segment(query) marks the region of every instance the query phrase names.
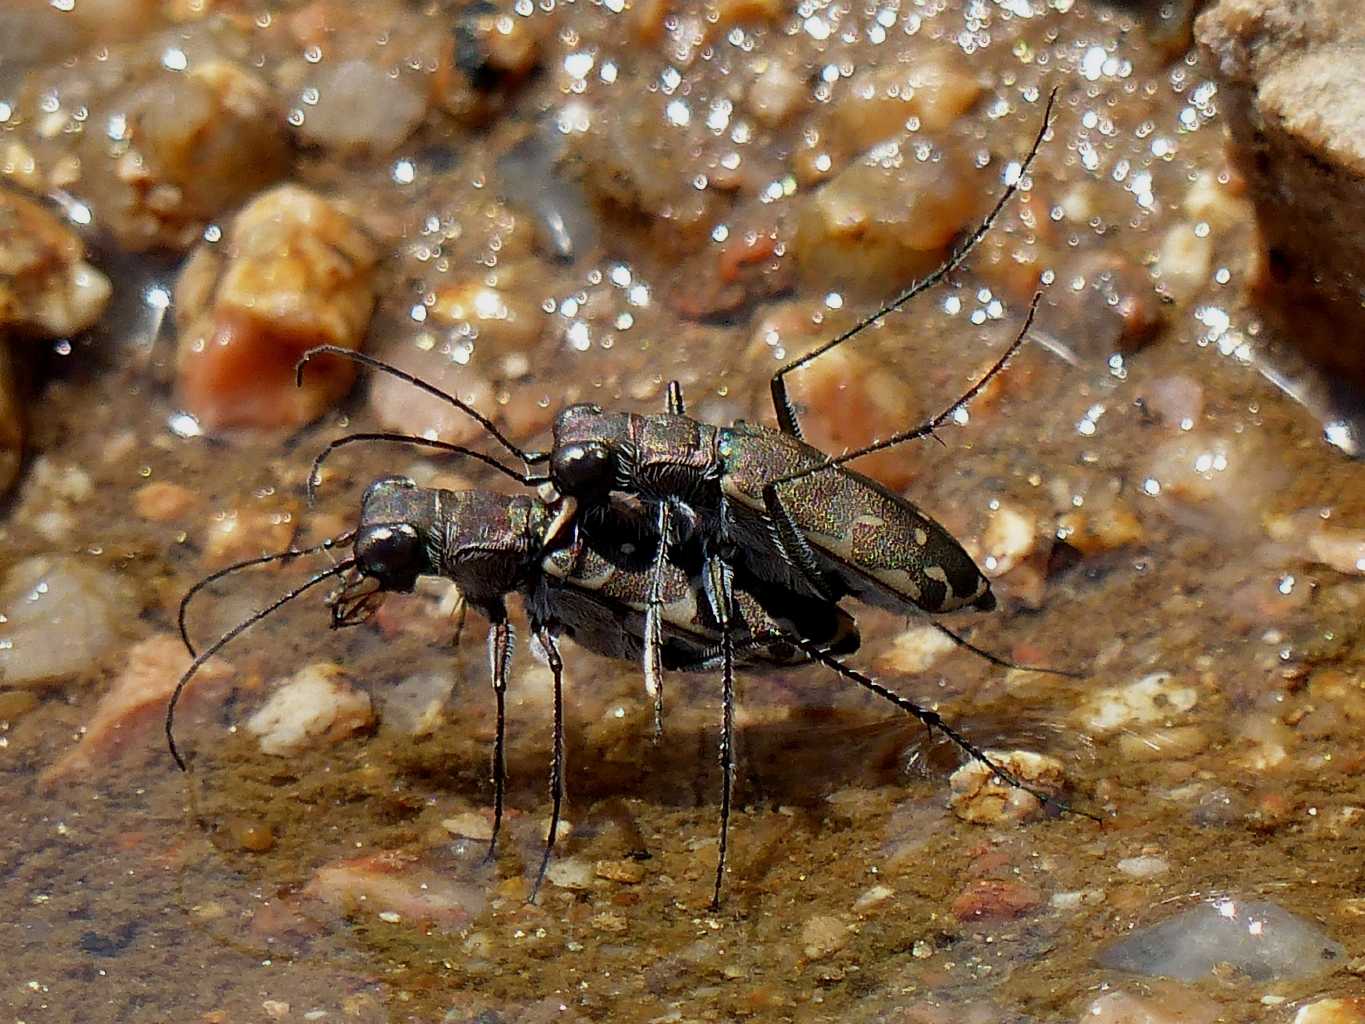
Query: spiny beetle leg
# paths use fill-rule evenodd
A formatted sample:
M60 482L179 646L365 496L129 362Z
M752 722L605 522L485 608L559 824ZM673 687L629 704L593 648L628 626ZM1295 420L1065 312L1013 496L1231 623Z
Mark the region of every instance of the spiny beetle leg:
M488 638L492 681L496 704L495 738L492 765L494 788L494 818L486 861L494 860L503 817L506 785L506 754L505 750L507 677L515 639L511 624L504 618L491 625Z
M836 603L840 597L831 591L824 574L820 569L816 555L789 511L781 500L774 483L767 483L763 489L763 501L769 518L773 525L778 545L788 564L799 570L808 586L821 598L831 603Z
M564 789L563 777L564 769L564 717L562 684L563 662L553 635L543 624L534 624L533 630L546 655L553 679L553 712L552 753L549 785L552 804L551 817L541 861L528 901L534 903L545 878L556 839L561 818Z
M719 746L719 758L722 774L722 793L717 865L712 900L709 908L714 912L720 908L728 848L728 829L731 812L734 783L734 675L733 598L730 568L717 558L708 558L705 570L711 581L710 589L716 596L715 609L721 634L722 660L722 723Z
M879 682L846 665L803 638L793 636L792 641L813 659L891 703L923 724L931 732L936 729L974 760L982 764L999 780L1012 788L1019 789L1035 797L1041 804L1055 808L1059 813L1069 813L1102 823L1102 819L1093 813L1078 809L1048 793L1030 786L993 760L979 747L946 722L937 712L921 706Z
M685 415L685 403L680 382L676 380L671 380L668 385L666 401L666 409L669 413L680 416Z
M654 717L653 734L656 743L660 740L663 732L664 702L662 670L662 627L663 583L672 529L672 505L666 501L659 503L657 513L657 546L650 573L644 625L643 648L645 691L652 697Z

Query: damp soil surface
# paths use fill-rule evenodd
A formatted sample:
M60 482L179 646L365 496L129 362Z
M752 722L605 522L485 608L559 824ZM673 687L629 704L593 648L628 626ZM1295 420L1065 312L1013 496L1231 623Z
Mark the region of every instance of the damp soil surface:
M0 564L65 555L121 585L112 647L56 681L0 690L1 1015L12 1021L1067 1021L1105 1019L1113 992L1203 1020L1290 1020L1302 1002L1364 990L1365 480L1325 386L1258 319L1252 297L1264 269L1253 215L1227 159L1212 69L1185 48L1184 25L1142 5L1006 3L625 5L542 1L501 13L534 24L532 60L461 64L471 100L434 105L393 140L395 109L347 131L389 134L352 144L335 124L291 141L289 177L346 202L382 252L370 351L434 354L518 442L543 443L552 413L570 400L651 412L678 378L698 418L771 420L767 378L781 362L840 330L931 268L1015 177L1056 88L1056 120L1022 191L963 269L792 381L811 439L837 450L916 424L951 403L1019 331L1036 285L1046 291L1036 324L1008 370L938 435L872 458L866 468L950 527L992 576L1001 607L946 621L1001 657L1076 671L1078 678L1010 670L934 643L918 622L855 606L864 645L849 661L945 717L983 749L1036 751L1059 760L1072 813L968 822L949 801L959 750L819 666L746 674L739 681L737 794L723 906L709 910L719 825L719 679L669 675L665 734L655 743L639 666L596 658L567 642L567 830L536 903L528 903L546 822L551 711L548 668L524 642L513 663L509 702L509 819L496 861L485 861L494 717L482 618L470 613L456 644L448 589L427 582L357 629L330 631L321 593L299 597L225 649L212 698L193 703L177 734L193 770L177 773L163 745L159 704L119 721L113 740L65 763L140 642L173 635L179 596L224 561L341 533L366 482L388 472L446 486L512 487L490 470L400 446L354 446L332 459L315 505L303 493L310 460L333 437L379 425L367 382L315 424L295 432L198 433L174 386L176 332L162 311L182 254L130 252L114 225L92 240L116 299L95 333L26 356L34 376L29 464L0 521ZM1166 981L1101 966L1097 954L1125 934L1209 899L1268 900L1321 929L1345 951L1266 973L1225 965L1193 980ZM375 722L288 756L267 755L244 725L284 679L315 662L335 662L373 702ZM112 60L147 45L175 64L168 39L229 28L244 40L240 60L289 82L277 26L330 8L176 3L120 30ZM313 65L386 39L479 39L469 12L435 4L338 19ZM326 555L232 575L196 597L188 623L201 645L326 564ZM89 27L36 40L1 109L94 59L102 42ZM437 294L490 282L537 330L441 315ZM929 68L930 84L894 80L897 69Z

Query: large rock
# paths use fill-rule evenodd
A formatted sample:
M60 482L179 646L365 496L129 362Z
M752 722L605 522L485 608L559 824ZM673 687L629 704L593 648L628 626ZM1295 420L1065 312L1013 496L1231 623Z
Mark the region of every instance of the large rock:
M1365 235L1358 229L1365 220L1365 23L1358 0L1222 0L1198 19L1195 33L1222 81L1220 100L1230 124L1238 165L1250 184L1268 246L1272 307L1289 313L1286 336L1329 368L1365 381L1365 346L1356 341L1365 323Z

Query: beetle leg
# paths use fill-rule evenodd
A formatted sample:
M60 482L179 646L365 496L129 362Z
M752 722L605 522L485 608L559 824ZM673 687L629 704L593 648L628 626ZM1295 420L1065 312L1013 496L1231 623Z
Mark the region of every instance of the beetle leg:
M533 903L545 878L561 818L564 787L563 783L564 765L564 717L562 684L563 664L556 642L549 629L540 623L535 623L532 628L545 653L553 678L553 716L552 755L550 775L550 789L552 804L550 823L539 869L528 900Z
M734 647L732 610L733 602L731 574L728 566L718 558L712 557L707 560L706 571L715 599L713 603L721 634L722 672L722 723L719 747L719 757L722 774L722 791L718 856L712 901L710 907L713 912L719 909L728 849L728 829L731 812L734 777L733 735L734 731Z
M658 538L656 551L650 574L645 613L643 643L643 666L646 691L653 699L654 719L654 741L658 741L662 736L664 707L661 655L662 649L662 633L661 620L663 600L663 582L672 524L672 505L665 501L658 505L657 528Z
M821 569L814 551L778 494L775 483L770 482L763 487L763 499L766 511L773 528L776 542L788 564L797 569L807 586L820 598L831 603L837 602L842 595L831 590L826 575Z
M458 649L467 620L468 604L462 592L457 591L456 604L452 611L453 627L452 647Z
M490 629L488 636L492 683L496 702L496 723L492 768L494 787L494 818L487 859L494 860L503 816L506 782L505 738L507 677L515 641L514 629L506 619L505 608L501 608Z
M671 380L668 385L666 403L666 411L677 416L685 415L685 404L680 383L676 380Z
M840 675L888 701L920 722L931 732L936 729L974 760L982 764L1002 783L1030 794L1042 804L1056 809L1060 812L1074 814L1099 822L1103 821L1097 815L1071 807L1068 803L1048 793L1030 786L992 759L987 753L950 725L935 711L924 707L905 697L876 680L862 674L803 638L793 635L790 639L812 659L831 669Z

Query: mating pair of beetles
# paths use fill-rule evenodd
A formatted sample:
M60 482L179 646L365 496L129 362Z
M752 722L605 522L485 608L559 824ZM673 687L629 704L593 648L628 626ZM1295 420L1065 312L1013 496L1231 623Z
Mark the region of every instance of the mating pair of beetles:
M664 671L720 671L722 688L720 837L712 906L721 898L734 777L734 673L815 660L943 733L1010 786L1028 788L937 716L839 660L860 645L856 623L839 602L849 598L906 615L995 607L989 582L951 534L912 503L844 465L854 458L932 434L1000 372L1024 341L1038 303L1036 295L1022 329L1000 359L947 409L921 425L835 457L806 444L786 388L786 375L861 332L955 270L986 233L1027 172L1049 127L1054 93L1029 154L988 215L939 268L873 314L774 373L770 383L778 429L744 423L719 428L687 417L680 385L670 383L665 413L614 413L583 403L558 413L549 451L529 452L510 441L484 415L428 383L364 354L326 345L312 350L298 364L300 381L310 359L325 355L352 359L439 397L475 419L497 443L528 467L546 467L542 474L518 470L485 453L433 439L393 433L359 433L334 440L316 457L309 480L310 496L322 462L341 445L375 441L408 443L476 459L532 490L519 495L423 488L403 477L381 477L366 488L356 529L314 547L248 560L201 579L182 599L179 625L189 648L185 609L202 587L240 568L351 545L352 553L233 628L195 658L170 700L166 722L168 743L179 767L186 767L173 738L173 713L180 693L202 663L255 623L324 580L340 580L327 599L334 628L364 622L387 593L411 591L420 576L446 577L487 621L496 717L493 845L501 825L505 784L505 694L514 641L506 597L519 592L553 677L552 815L535 889L542 881L556 837L563 798L563 663L556 638L566 637L601 655L642 661L645 688L653 700L656 736L663 728ZM998 664L1009 665L935 623L953 641Z

